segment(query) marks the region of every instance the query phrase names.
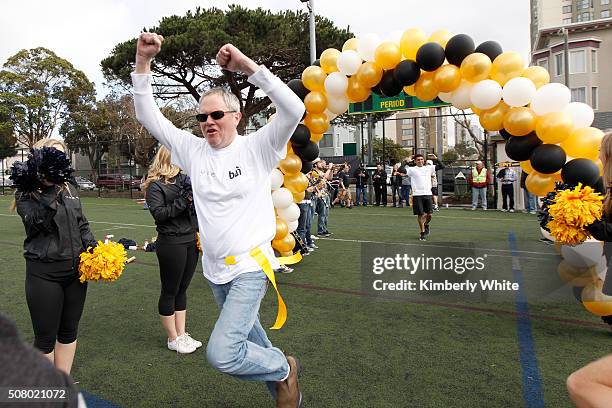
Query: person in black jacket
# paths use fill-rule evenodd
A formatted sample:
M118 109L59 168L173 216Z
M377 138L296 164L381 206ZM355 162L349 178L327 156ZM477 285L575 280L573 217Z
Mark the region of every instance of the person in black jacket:
M171 155L168 148L161 146L150 168L144 185L146 201L157 227L158 237L156 243L156 251L160 268L161 292L158 304L160 318L168 336L167 345L168 349L185 354L194 352L202 343L192 338L186 331L186 307L187 299L186 292L194 273L199 257L196 240L197 224L193 207L193 196L189 177L181 173L179 168L171 164Z
M82 211L80 199L74 186L66 182L58 183L50 182L44 174L39 178L40 187L32 189L18 188L15 194L15 205L25 227L24 256L26 260L26 276L25 289L35 337L34 346L43 352L56 367L69 374L71 369L76 350L78 326L83 311L88 282L80 283L78 273L79 255L91 246L95 246L95 241L90 229L89 224ZM64 153L65 147L62 142L52 139L42 139L34 145L35 149L52 147Z
M378 163L376 170L373 175L372 179L375 192L376 206L380 206L381 204L386 207L387 203L387 174L383 167L382 163Z
M356 180L356 195L355 206L359 206L361 200L363 206L367 206L367 187L369 176L363 164L360 164L358 168L354 172L353 176Z

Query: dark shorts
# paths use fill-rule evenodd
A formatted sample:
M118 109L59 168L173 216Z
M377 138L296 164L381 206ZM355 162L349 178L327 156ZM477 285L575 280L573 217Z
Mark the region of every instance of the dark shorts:
M426 196L413 196L413 214L416 215L431 214L433 211L433 206L432 195Z
M436 186L437 187L432 187L432 195L437 196L438 194L438 187Z

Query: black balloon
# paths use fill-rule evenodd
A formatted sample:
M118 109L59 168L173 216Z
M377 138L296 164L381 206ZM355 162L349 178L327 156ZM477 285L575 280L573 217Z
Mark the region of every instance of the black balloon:
M492 61L498 56L504 52L500 44L495 41L485 41L478 46L475 50L476 53L481 53L487 55L490 59Z
M310 141L310 135L311 137L310 131L305 125L299 124L290 139L293 146L297 146L302 147L306 146Z
M513 136L506 142L505 149L506 153L510 159L517 161L524 161L529 159L534 149L543 143L534 132L533 132L525 136Z
M420 68L426 71L433 71L440 67L444 63L445 55L444 48L438 44L433 42L431 42L422 45L417 52L416 61Z
M288 87L303 101L308 93L310 92L303 84L302 80L300 79L291 79L287 84Z
M372 92L380 96L384 96L380 87L380 85L382 81L382 78L380 82L378 84L371 88L371 92Z
M393 70L389 70L384 72L383 76L379 84L381 92L388 97L393 97L398 95L402 90L402 85L395 78Z
M510 139L513 135L512 135L507 131L505 129L501 129L499 132L499 133L506 141Z
M533 169L542 174L552 174L558 172L562 168L566 161L566 153L561 147L553 144L542 144L534 149L530 157L530 162Z
M599 177L599 178L593 187L597 193L598 192L605 196L606 192L604 185L603 178L604 177Z
M446 58L448 62L455 65L459 67L464 58L471 54L475 51L475 46L474 42L471 37L465 34L458 34L452 37L451 37L446 46L445 50Z
M407 86L412 85L416 83L420 76L420 68L416 62L411 60L404 60L399 63L394 70L394 76L397 82L398 82L403 86Z
M595 186L600 176L599 173L599 168L593 161L583 158L577 158L566 163L561 170L561 176L564 182L569 184L576 185L579 183L590 186Z
M311 65L318 66L320 67L320 59L316 59Z
M306 161L302 161L302 165L301 172L305 174L310 173L308 172L312 171L313 166L312 162Z
M319 156L319 148L317 144L311 141L306 146L302 147L294 146L294 152L302 161L306 161L310 162Z

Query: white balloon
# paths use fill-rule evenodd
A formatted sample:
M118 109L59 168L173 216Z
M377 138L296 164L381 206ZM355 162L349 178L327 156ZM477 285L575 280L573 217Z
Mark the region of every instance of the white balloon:
M299 220L294 220L296 221L289 222L288 225L288 229L289 233L294 232L297 228L299 224Z
M282 185L284 180L284 176L282 172L278 169L273 169L270 176L271 186L272 191L279 189Z
M356 51L352 50L345 50L347 51L342 51L337 60L337 66L340 72L345 75L355 75L362 63L362 59Z
M331 72L327 77L324 83L325 89L329 97L331 95L344 95L347 89L348 85L348 81L347 77L343 74L339 72Z
M279 217L288 223L298 220L300 215L300 210L297 204L293 203L286 208L277 209L277 214L278 212Z
M441 92L438 94L438 98L444 102L451 103L452 103L452 92L444 93L445 92Z
M563 245L561 248L561 254L565 261L575 267L582 268L586 268L597 264L601 261L603 250L603 246L601 242L595 241L593 242L587 242L574 246Z
M452 92L451 98L451 102L454 107L458 109L463 110L469 108L471 104L470 96L473 85L474 84L468 81L462 80L461 84L456 90Z
M580 128L592 126L591 125L594 119L594 112L592 108L588 105L584 103L580 102L570 102L564 110L564 112L570 116L573 120L575 128Z
M571 91L565 85L558 83L549 83L539 88L533 98L530 107L539 116L540 116L553 112L559 112L564 110L570 102L571 98Z
M325 113L327 117L330 122L338 116L338 115L332 112L328 109L326 109L324 113Z
M504 86L502 96L505 103L512 107L520 107L529 104L533 98L537 90L535 84L530 79L522 77L517 77L508 81Z
M328 95L328 100L327 109L331 112L337 115L342 114L347 111L349 106L349 102L348 98L344 95L339 96L333 95Z
M369 33L359 38L358 51L362 59L366 61L375 61L375 51L378 46L381 42L380 37L376 34Z
M293 202L293 196L288 189L283 187L278 189L272 193L272 198L274 207L278 209L290 207L288 206Z
M495 80L482 80L474 85L470 93L470 99L472 104L479 109L489 109L495 107L500 102L502 95L502 88Z
M389 41L390 41L398 45L400 44L401 38L403 34L403 31L401 30L394 30L387 36L386 40Z

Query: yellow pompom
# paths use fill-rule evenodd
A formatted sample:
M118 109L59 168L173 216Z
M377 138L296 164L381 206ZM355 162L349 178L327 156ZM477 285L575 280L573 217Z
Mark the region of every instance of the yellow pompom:
M114 281L120 277L124 269L127 262L127 253L123 245L113 242L104 243L98 240L98 244L90 254L89 250L80 254L79 274L80 272L80 282L101 280L110 282Z
M589 235L584 228L602 217L603 198L600 193L596 193L591 187L580 184L576 187L571 189L557 191L552 204L547 211L552 219L547 225L555 239L562 244L575 245L585 241Z
M198 231L196 234L196 243L198 252L202 253L203 252L202 250L200 238L200 234Z

